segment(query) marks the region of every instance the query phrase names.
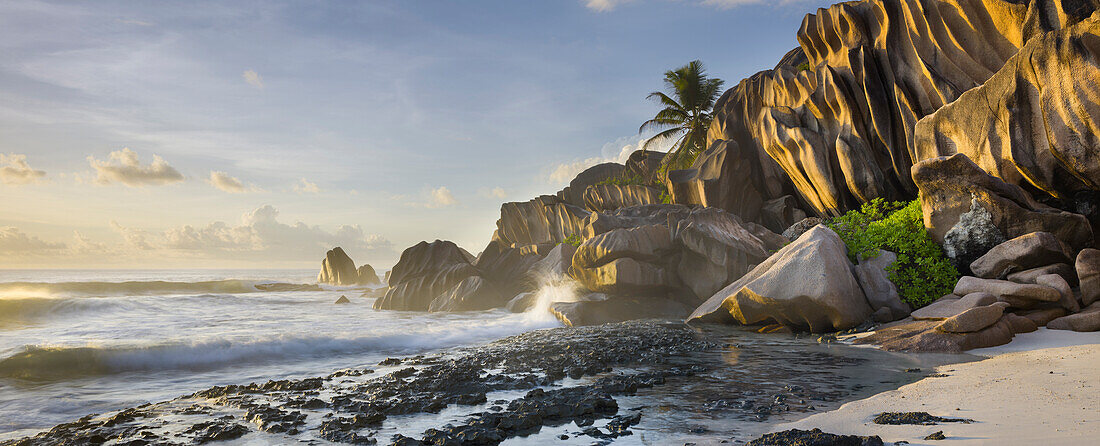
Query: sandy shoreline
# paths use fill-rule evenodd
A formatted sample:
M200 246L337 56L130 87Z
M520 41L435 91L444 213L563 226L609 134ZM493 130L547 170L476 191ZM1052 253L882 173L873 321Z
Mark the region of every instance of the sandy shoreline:
M1094 443L1100 436L1100 333L1084 333L1041 329L1036 332L1017 336L1012 343L999 347L972 351L973 354L993 357L981 361L949 365L936 368L947 377L930 377L897 389L845 404L836 410L811 416L796 422L776 426L772 431L819 428L826 432L841 434L878 435L888 444L903 440L912 445L973 444L1019 445L1050 444L1082 445ZM944 423L933 426L907 425L898 426L876 425L870 421L879 412L924 411L936 416L974 419L974 424ZM948 439L940 441L923 440L927 435L941 430Z

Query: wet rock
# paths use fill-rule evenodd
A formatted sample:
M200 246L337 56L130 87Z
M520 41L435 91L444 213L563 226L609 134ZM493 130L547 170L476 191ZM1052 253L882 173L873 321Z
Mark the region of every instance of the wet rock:
M1047 329L1064 330L1070 330L1080 332L1091 332L1100 331L1100 302L1095 302L1078 313L1065 316L1052 320L1046 324Z
M882 446L883 442L879 436L838 435L824 432L816 428L808 431L796 429L766 434L757 439L748 442L746 446L790 446L794 445L835 446Z
M470 276L457 284L451 289L432 300L427 311L434 312L478 311L501 307L507 304L507 299L496 286L480 276Z
M1069 263L1073 258L1066 247L1052 234L1045 232L1033 232L1007 241L996 246L970 264L970 268L975 276L988 279L1001 279L1012 273L1058 263Z
M971 423L973 420L959 418L949 418L934 416L926 412L885 412L876 415L873 421L875 424L886 425L934 425L939 423L952 422Z
M342 295L339 299L334 302L336 304L346 304L350 303L350 301L346 296Z
M367 263L357 268L357 283L360 285L374 286L382 283L373 267Z
M193 442L196 444L203 444L216 441L224 441L236 439L248 433L248 428L243 425L223 420L199 423L194 425L183 432L193 435Z
M528 281L532 283L538 283L547 279L554 278L559 278L568 274L569 268L572 263L572 259L576 251L577 247L567 243L560 243L550 250L545 257L534 264L528 271Z
M733 322L748 325L774 321L798 330L806 330L817 333L844 330L857 326L873 314L863 292L851 271L852 267L847 257L847 249L837 234L823 225L818 225L770 257L743 277L717 293L694 311L688 320L718 322ZM788 280L794 276L801 280Z
M1002 280L990 279L984 279L968 276L960 278L953 291L955 295L963 295L981 292L992 294L1001 301L1009 303L1013 308L1031 308L1042 302L1058 302L1061 298L1061 294L1055 289L1041 285L1021 284Z
M536 304L538 297L537 293L530 292L518 294L508 302L505 306L507 310L513 313L522 313L527 311Z
M1075 262L1075 268L1080 281L1081 305L1088 306L1100 299L1100 250L1088 248L1080 251L1077 256Z
M559 302L551 304L550 311L557 319L567 326L576 326L595 325L639 319L663 319L680 320L688 314L690 308L674 300L660 297L634 298L623 296L611 296L604 300L594 300L574 302Z
M405 250L400 259L391 271L389 283L390 287L385 296L374 301L374 309L427 311L432 301L450 290L467 278L478 275L477 269L471 264L473 257L452 242L437 240L431 243L421 242Z
M960 352L972 349L998 346L1010 342L1014 334L1012 327L1004 317L991 326L972 333L954 333L946 332L936 329L942 322L935 320L921 320L909 322L902 321L881 327L871 334L855 340L855 344L866 344L877 345L889 351L926 352Z
M924 436L924 440L942 440L946 439L946 437L943 433L943 431L937 431L925 437Z

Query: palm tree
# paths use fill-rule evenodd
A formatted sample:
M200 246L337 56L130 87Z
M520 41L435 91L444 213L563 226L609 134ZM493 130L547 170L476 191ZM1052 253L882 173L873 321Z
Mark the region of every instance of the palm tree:
M644 142L643 149L647 150L666 140L677 138L663 161L663 170L677 169L690 167L699 154L705 150L707 132L712 119L711 111L725 81L716 78L712 79L707 77L704 66L698 59L680 68L665 72L664 83L673 97L659 91L648 94L647 99L655 100L665 107L656 114L654 118L647 121L640 126L639 133L654 129L664 129Z

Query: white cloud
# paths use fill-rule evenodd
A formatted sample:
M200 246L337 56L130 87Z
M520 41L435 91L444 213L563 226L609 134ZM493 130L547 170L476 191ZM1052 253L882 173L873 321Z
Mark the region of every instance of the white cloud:
M493 198L504 199L508 196L503 189L499 187L496 187L489 191L489 196Z
M210 176L207 182L217 189L230 193L242 193L257 189L253 186L250 188L245 186L239 179L231 176L225 172L219 171L211 171Z
M116 221L111 220L110 225L118 234L122 236L127 246L141 250L151 250L155 247L147 241L147 238L150 234L143 230L123 226Z
M452 206L458 203L454 196L448 188L443 186L430 190L429 196L429 200L425 207L434 208L438 208Z
M649 135L636 135L618 138L614 141L605 144L601 149L601 156L572 161L559 164L550 170L549 179L552 183L562 185L566 184L578 174L588 168L598 164L610 162L625 163L631 154L638 150L641 150ZM649 149L656 151L666 152L670 147L673 141L665 141Z
M259 89L264 89L264 83L263 79L261 75L255 71L251 70L245 70L242 75L244 81L250 85Z
M27 235L17 228L8 226L9 227L0 227L0 253L12 254L21 253L37 253L42 251L62 249L66 246L61 243L52 243L46 242L34 236Z
M10 153L12 154L0 154L0 179L4 184L13 185L21 185L39 182L46 174L44 171L31 168L26 161L26 155Z
M316 184L309 181L303 177L293 186L293 190L297 193L302 194L307 193L311 193L315 194L320 192L320 188Z
M617 6L624 3L627 3L634 0L584 0L586 7L594 11L605 12L613 10Z
M159 156L154 155L153 160L149 165L142 165L139 160L137 154L128 148L110 152L108 160L97 160L93 155L87 158L91 166L96 172L95 183L104 185L118 182L130 187L138 187L148 185L162 185L181 182L185 179L183 175Z
M69 247L70 252L74 254L90 254L106 252L108 248L106 244L95 242L82 234L79 231L73 230L73 241Z

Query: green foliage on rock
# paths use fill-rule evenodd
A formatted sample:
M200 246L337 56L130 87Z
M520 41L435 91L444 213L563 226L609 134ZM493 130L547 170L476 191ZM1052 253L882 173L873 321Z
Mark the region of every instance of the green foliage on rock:
M574 234L569 234L562 242L573 246L578 247L583 241L578 235Z
M812 69L811 65L808 63L803 63L799 65L798 64L797 69L800 71L811 71Z
M895 252L899 258L888 270L889 278L897 288L902 299L914 308L922 307L951 292L959 277L958 271L945 256L940 246L933 242L923 226L921 206L918 199L911 202L887 202L881 199L877 199L863 205L859 211L854 210L827 223L847 245L849 256L854 263L859 257L868 258L877 255L879 249Z
M654 186L658 184L651 181L647 181L642 177L638 175L622 175L620 176L615 176L607 178L595 184L598 185L610 185L627 186L631 185Z

